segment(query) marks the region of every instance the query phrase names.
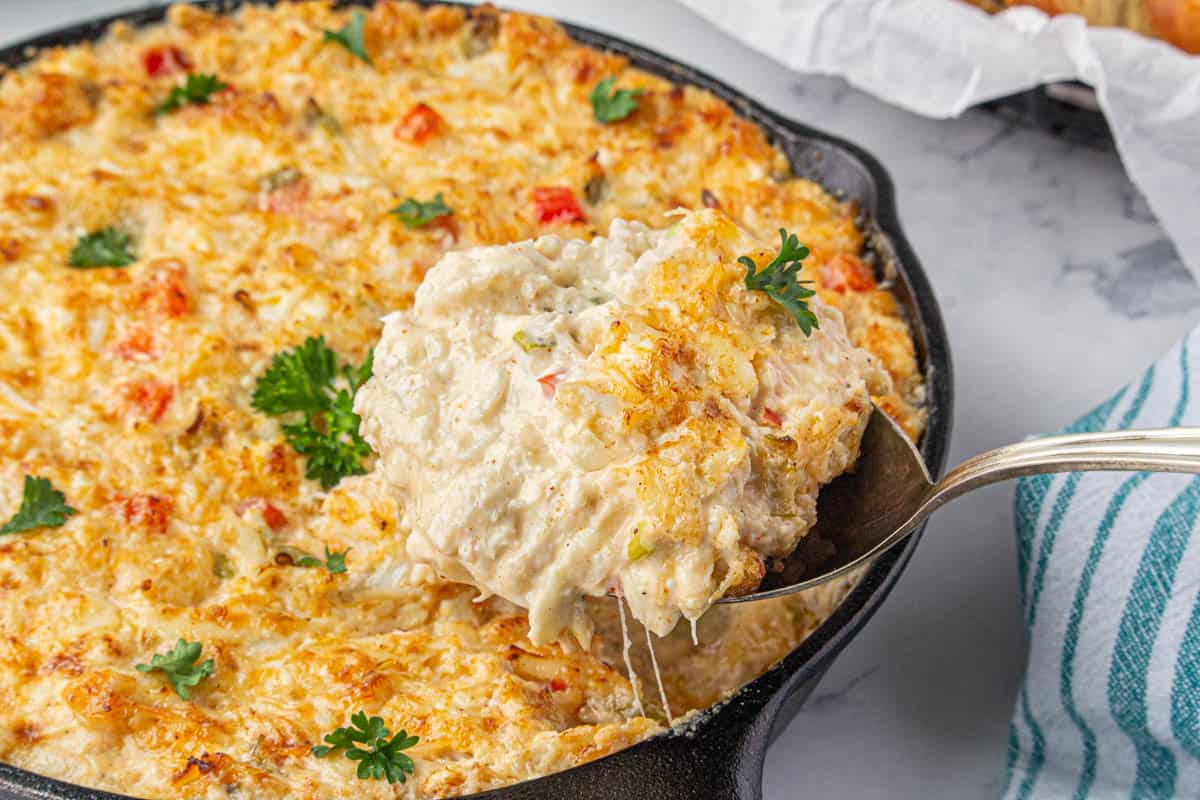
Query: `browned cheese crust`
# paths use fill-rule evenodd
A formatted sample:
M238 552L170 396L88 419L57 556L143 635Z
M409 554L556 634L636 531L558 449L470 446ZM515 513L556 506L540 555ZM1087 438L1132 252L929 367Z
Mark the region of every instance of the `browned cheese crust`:
M528 645L524 615L405 564L393 535L395 509L373 475L346 479L330 493L304 477L304 460L284 443L278 422L251 409L253 386L274 353L321 333L344 360L360 362L378 336L382 314L407 305L424 273L447 249L523 239L549 232L589 238L620 217L666 226L675 207L718 206L770 248L783 225L807 243L823 298L843 309L853 340L876 354L895 379L896 394L877 399L916 435L923 425L921 381L907 327L893 297L858 257L864 247L853 209L790 174L785 158L720 99L628 68L622 58L576 45L552 21L514 14L382 2L365 16L370 66L322 37L350 17L322 2L246 8L229 17L175 6L165 24L141 30L118 24L98 43L48 51L0 82L0 521L16 511L25 474L48 477L78 511L64 526L0 538L0 760L69 781L147 797L357 798L455 795L523 780L608 754L662 728L658 720L637 715L624 669L604 636L587 652ZM723 609L702 630L704 645L667 659L666 679L678 713L710 703L781 657L828 615L839 594L829 590L795 600ZM312 757L310 749L360 708L418 736L416 774L404 787L355 778L351 760ZM182 701L159 674L134 669L182 638L201 642L216 671ZM130 233L137 261L124 268L71 269L68 256L81 235L109 225ZM594 120L588 93L607 76L645 92L631 117L605 126ZM231 86L205 103L155 117L152 112L188 70L217 75ZM407 197L428 201L441 192L453 216L411 231L386 213ZM538 186L570 190L584 220L567 222L534 199ZM345 575L291 565L297 553L321 554L326 546L349 551Z

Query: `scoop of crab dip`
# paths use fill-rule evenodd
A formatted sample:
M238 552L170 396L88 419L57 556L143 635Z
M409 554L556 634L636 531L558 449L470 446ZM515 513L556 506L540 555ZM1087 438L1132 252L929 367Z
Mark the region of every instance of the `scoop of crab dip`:
M887 392L889 379L869 353L850 344L840 312L813 297L806 300L818 326L808 335L783 305L746 285L745 254L764 269L774 256L715 210L690 213L667 231L616 220L606 238L578 241L549 236L505 246L480 247L448 254L429 272L409 310L388 316L374 358L374 377L359 392L354 407L400 505L409 557L432 564L440 573L528 608L532 641L551 641L568 629L587 637L582 597L616 593L626 598L634 617L662 636L683 616L694 620L724 594L754 587L765 571L764 558L786 556L814 523L817 489L852 465L871 407L871 395Z

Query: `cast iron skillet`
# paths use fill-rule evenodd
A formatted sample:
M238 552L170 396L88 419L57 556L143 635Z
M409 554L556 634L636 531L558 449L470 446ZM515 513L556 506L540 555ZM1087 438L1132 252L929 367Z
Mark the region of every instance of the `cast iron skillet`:
M829 619L778 664L713 708L684 730L671 731L595 761L556 774L473 796L474 800L541 800L567 798L574 800L759 800L762 771L767 745L789 723L836 656L868 620L891 589L920 538L914 535L905 545L882 556ZM950 354L936 298L899 224L891 179L876 159L855 145L790 120L766 108L710 76L625 40L567 23L566 30L580 43L626 55L635 66L678 83L699 86L724 99L742 116L758 124L788 156L796 175L816 181L833 194L857 201L879 273L893 280L895 294L910 320L928 389L929 419L921 449L933 475L942 470L951 428L952 380ZM30 59L40 49L98 39L115 20L137 25L161 21L166 7L156 7L73 25L0 50L0 64L15 67ZM121 796L78 787L0 763L0 800L128 800ZM211 0L196 5L227 12L244 3L240 0Z

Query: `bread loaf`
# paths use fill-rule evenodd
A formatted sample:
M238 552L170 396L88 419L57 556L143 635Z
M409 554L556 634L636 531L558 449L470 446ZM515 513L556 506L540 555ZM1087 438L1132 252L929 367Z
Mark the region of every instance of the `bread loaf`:
M1022 5L1034 6L1050 14L1077 14L1096 26L1126 28L1145 35L1162 39L1190 53L1200 53L1200 0L969 0L974 4L993 12L1009 6Z

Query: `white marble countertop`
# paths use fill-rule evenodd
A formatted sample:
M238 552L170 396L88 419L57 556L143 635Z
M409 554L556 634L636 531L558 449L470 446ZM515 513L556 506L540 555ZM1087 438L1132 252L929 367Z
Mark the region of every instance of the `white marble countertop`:
M956 371L956 418L952 460L1038 432L1056 429L1107 396L1200 320L1200 291L1111 153L1081 148L1044 133L1014 126L984 111L953 121L931 121L888 107L836 80L796 75L725 36L669 0L506 0L506 4L613 32L705 69L791 117L854 140L878 156L896 180L901 217L938 293L950 332ZM994 487L963 499L937 514L905 575L883 609L834 665L808 706L773 747L766 766L765 795L768 800L808 797L905 800L996 798L1003 781L1008 717L1025 659L1019 615L1009 487ZM5 0L0 44L74 20L146 4L126 0Z

